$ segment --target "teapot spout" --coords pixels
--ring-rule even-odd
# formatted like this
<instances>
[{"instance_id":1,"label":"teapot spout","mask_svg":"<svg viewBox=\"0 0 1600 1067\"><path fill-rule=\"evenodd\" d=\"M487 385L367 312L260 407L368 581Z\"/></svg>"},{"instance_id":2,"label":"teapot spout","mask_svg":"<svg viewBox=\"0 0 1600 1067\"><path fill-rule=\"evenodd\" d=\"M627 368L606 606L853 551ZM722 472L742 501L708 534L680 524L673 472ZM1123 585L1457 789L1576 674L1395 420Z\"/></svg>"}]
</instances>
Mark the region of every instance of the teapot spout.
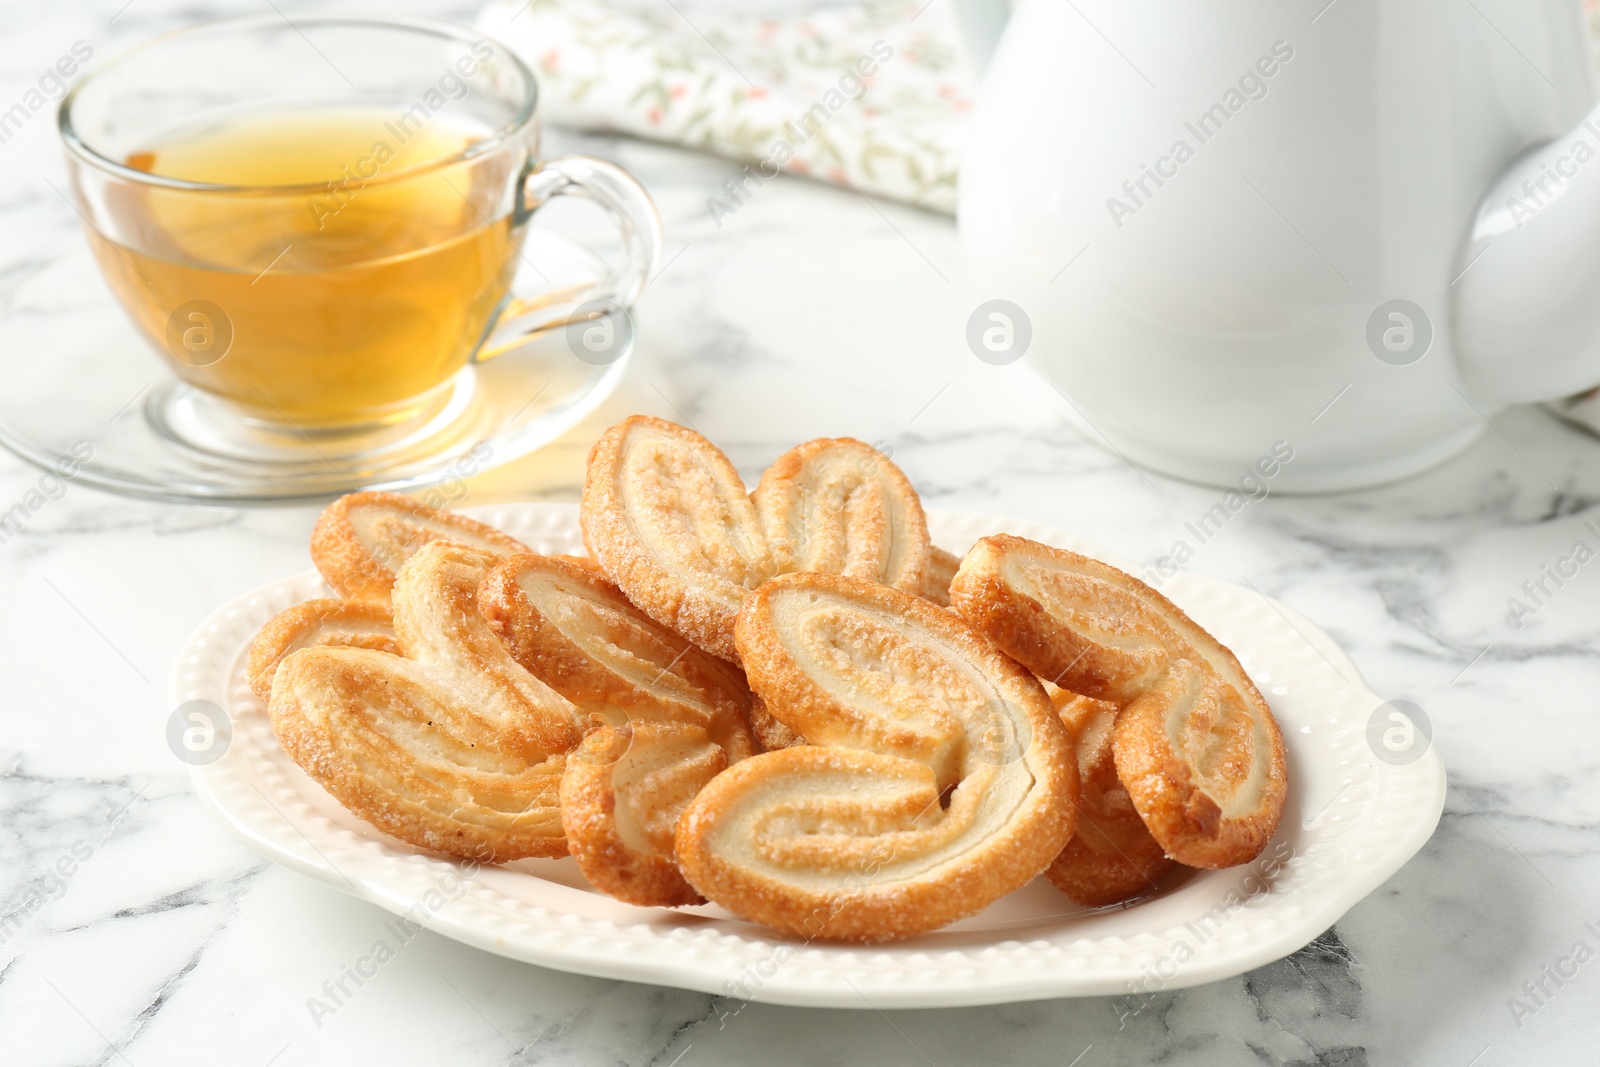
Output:
<instances>
[{"instance_id":1,"label":"teapot spout","mask_svg":"<svg viewBox=\"0 0 1600 1067\"><path fill-rule=\"evenodd\" d=\"M1496 406L1554 399L1600 384L1600 110L1599 106L1570 133L1518 157L1492 187L1481 206L1455 268L1454 329L1466 386L1476 398Z\"/></svg>"}]
</instances>

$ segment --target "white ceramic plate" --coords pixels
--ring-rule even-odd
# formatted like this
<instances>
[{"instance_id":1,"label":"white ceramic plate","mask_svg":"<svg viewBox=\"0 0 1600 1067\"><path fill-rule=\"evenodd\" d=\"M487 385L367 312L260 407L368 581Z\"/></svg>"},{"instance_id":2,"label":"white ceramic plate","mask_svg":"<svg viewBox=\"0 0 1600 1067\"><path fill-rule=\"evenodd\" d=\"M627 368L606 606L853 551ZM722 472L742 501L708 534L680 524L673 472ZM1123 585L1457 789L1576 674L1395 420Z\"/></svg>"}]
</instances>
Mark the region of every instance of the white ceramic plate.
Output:
<instances>
[{"instance_id":1,"label":"white ceramic plate","mask_svg":"<svg viewBox=\"0 0 1600 1067\"><path fill-rule=\"evenodd\" d=\"M1156 895L1132 905L1095 911L1075 906L1041 879L969 919L910 941L868 948L788 939L712 905L676 910L634 907L590 890L570 860L528 861L477 871L459 885L455 865L386 836L343 809L285 755L243 677L249 640L269 617L296 602L329 593L313 571L242 596L204 621L180 654L173 679L174 703L207 699L228 710L233 738L221 758L192 772L197 793L252 848L287 867L417 920L437 932L500 955L571 972L673 986L779 1004L857 1008L960 1006L1068 996L1140 994L1204 983L1240 974L1302 948L1399 869L1429 838L1442 812L1446 773L1435 749L1403 767L1378 759L1367 739L1369 720L1382 703L1331 639L1305 619L1252 591L1202 576L1179 574L1162 591L1234 650L1272 705L1287 740L1291 794L1278 834L1261 858L1247 868L1179 874ZM581 551L576 506L541 503L472 510L542 553ZM991 515L931 512L934 540L959 552L984 534L1007 531L1127 565L1117 557L1061 531Z\"/></svg>"}]
</instances>

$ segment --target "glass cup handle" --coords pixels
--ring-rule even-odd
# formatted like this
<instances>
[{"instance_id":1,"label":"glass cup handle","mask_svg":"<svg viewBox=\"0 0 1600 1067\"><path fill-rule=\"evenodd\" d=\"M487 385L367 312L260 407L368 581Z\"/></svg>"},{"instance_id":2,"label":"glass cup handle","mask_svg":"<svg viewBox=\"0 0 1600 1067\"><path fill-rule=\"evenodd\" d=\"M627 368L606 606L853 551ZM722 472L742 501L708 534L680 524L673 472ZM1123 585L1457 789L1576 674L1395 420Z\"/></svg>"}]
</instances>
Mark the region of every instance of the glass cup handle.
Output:
<instances>
[{"instance_id":1,"label":"glass cup handle","mask_svg":"<svg viewBox=\"0 0 1600 1067\"><path fill-rule=\"evenodd\" d=\"M516 347L534 335L631 307L641 294L660 259L663 244L661 219L648 192L638 180L617 165L598 158L574 155L546 159L524 174L514 220L519 226L553 198L569 194L598 202L619 229L622 247L620 262L594 283L541 292L528 299L513 297L491 343L474 357L478 363Z\"/></svg>"}]
</instances>

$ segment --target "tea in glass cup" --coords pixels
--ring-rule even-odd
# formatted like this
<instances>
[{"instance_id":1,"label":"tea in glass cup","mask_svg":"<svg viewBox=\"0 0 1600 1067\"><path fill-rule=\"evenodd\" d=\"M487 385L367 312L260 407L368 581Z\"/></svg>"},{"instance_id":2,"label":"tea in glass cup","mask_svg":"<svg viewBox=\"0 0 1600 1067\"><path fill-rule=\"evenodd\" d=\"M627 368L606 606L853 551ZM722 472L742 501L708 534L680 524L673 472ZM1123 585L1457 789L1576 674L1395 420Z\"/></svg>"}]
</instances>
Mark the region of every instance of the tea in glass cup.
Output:
<instances>
[{"instance_id":1,"label":"tea in glass cup","mask_svg":"<svg viewBox=\"0 0 1600 1067\"><path fill-rule=\"evenodd\" d=\"M637 296L660 249L659 221L643 187L609 162L579 157L539 160L534 76L509 51L462 28L404 18L270 16L207 24L156 39L97 70L64 99L60 121L74 190L97 262L115 295L182 384L157 399L185 445L235 456L255 449L271 461L274 434L293 453L303 440L370 448L374 427L410 427L434 417L462 385L464 367L507 347L504 340L568 324L552 307L607 301L624 308ZM623 264L586 291L511 295L529 217L542 203L567 192L600 202L623 232Z\"/></svg>"}]
</instances>

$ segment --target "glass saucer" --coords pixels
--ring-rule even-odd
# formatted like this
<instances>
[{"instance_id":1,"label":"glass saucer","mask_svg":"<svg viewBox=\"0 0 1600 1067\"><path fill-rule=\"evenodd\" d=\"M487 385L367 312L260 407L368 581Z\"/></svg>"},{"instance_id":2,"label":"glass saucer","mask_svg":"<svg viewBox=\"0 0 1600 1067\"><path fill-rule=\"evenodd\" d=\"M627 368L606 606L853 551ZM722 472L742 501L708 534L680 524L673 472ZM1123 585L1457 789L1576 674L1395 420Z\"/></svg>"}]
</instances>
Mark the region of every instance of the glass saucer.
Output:
<instances>
[{"instance_id":1,"label":"glass saucer","mask_svg":"<svg viewBox=\"0 0 1600 1067\"><path fill-rule=\"evenodd\" d=\"M1600 386L1575 395L1547 403L1546 407L1562 419L1594 436L1600 436Z\"/></svg>"},{"instance_id":2,"label":"glass saucer","mask_svg":"<svg viewBox=\"0 0 1600 1067\"><path fill-rule=\"evenodd\" d=\"M105 284L85 243L80 240L61 258L37 265L0 302L0 444L38 467L59 471L77 467L76 482L132 496L175 502L246 505L316 500L361 488L418 489L504 464L549 443L588 414L615 389L636 347L631 321L595 321L618 339L602 360L575 356L574 328L550 330L458 372L407 423L329 439L241 421L222 431L210 399L178 381L123 312ZM564 317L560 299L604 273L600 257L553 231L533 228L527 235L514 293L534 295L555 322Z\"/></svg>"}]
</instances>

